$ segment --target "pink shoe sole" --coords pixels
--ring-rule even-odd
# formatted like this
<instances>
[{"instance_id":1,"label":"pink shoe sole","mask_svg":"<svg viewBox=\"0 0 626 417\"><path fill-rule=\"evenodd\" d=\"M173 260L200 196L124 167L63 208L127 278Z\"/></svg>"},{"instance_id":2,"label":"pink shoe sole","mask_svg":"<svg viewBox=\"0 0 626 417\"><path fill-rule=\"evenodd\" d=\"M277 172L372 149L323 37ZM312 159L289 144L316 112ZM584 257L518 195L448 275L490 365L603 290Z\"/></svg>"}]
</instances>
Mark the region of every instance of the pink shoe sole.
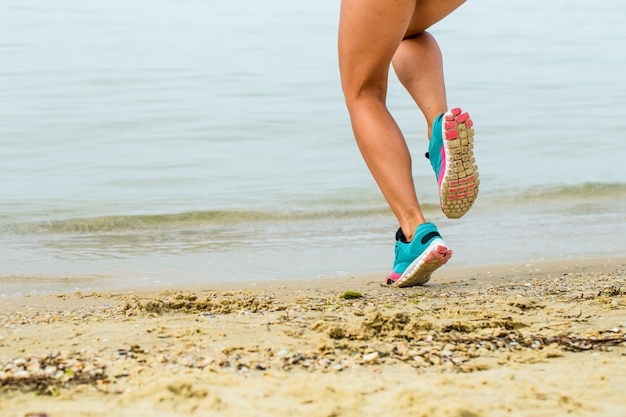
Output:
<instances>
[{"instance_id":1,"label":"pink shoe sole","mask_svg":"<svg viewBox=\"0 0 626 417\"><path fill-rule=\"evenodd\" d=\"M467 112L463 112L459 107L447 112L444 116L442 129L444 150L443 161L445 168L439 180L439 189L441 200L441 209L448 218L460 218L471 208L478 194L479 182L479 176L477 166L473 154L474 129L472 120Z\"/></svg>"},{"instance_id":2,"label":"pink shoe sole","mask_svg":"<svg viewBox=\"0 0 626 417\"><path fill-rule=\"evenodd\" d=\"M423 285L429 281L432 273L441 266L448 262L452 255L452 250L445 246L439 245L427 252L414 261L402 274L391 272L386 279L387 284L394 287L407 287Z\"/></svg>"}]
</instances>

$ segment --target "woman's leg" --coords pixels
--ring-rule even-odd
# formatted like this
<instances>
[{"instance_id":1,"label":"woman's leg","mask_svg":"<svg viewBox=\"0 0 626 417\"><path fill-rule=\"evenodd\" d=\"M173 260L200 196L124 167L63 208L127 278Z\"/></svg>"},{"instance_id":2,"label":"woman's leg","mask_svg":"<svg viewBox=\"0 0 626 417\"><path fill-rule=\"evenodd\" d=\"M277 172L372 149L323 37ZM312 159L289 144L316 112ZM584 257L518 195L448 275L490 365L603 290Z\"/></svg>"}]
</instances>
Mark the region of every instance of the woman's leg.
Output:
<instances>
[{"instance_id":1,"label":"woman's leg","mask_svg":"<svg viewBox=\"0 0 626 417\"><path fill-rule=\"evenodd\" d=\"M395 54L394 64L401 80L424 112L428 122L432 122L431 113L446 111L445 91L441 67L441 57L437 48L434 54L430 35L422 34L428 27L440 20L459 6L465 0L342 0L339 30L339 60L342 85L356 140L365 161L378 185L399 222L404 235L410 241L417 226L426 222L419 206L413 182L411 157L403 135L385 105L389 66ZM418 72L414 75L410 74L413 70Z\"/></svg>"},{"instance_id":2,"label":"woman's leg","mask_svg":"<svg viewBox=\"0 0 626 417\"><path fill-rule=\"evenodd\" d=\"M443 64L440 50L433 36L427 32L423 32L418 35L406 39L402 41L392 61L394 69L400 81L410 94L424 115L428 128L428 137L431 136L433 120L442 113L448 111L443 71Z\"/></svg>"}]
</instances>

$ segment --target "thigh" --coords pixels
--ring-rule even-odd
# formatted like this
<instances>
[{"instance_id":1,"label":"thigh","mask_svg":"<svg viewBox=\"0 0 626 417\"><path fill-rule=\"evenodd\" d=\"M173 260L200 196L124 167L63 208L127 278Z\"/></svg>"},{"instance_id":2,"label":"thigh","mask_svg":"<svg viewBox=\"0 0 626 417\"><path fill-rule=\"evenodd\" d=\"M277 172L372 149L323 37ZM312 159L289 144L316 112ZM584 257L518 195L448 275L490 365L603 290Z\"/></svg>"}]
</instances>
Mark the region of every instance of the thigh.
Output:
<instances>
[{"instance_id":1,"label":"thigh","mask_svg":"<svg viewBox=\"0 0 626 417\"><path fill-rule=\"evenodd\" d=\"M403 38L414 14L416 0L342 0L339 27L339 61L342 83L345 91L348 95L361 93L364 88L379 88L385 91L390 62Z\"/></svg>"},{"instance_id":2,"label":"thigh","mask_svg":"<svg viewBox=\"0 0 626 417\"><path fill-rule=\"evenodd\" d=\"M407 30L405 36L409 37L417 35L421 33L451 13L463 4L467 0L417 0L415 9Z\"/></svg>"},{"instance_id":3,"label":"thigh","mask_svg":"<svg viewBox=\"0 0 626 417\"><path fill-rule=\"evenodd\" d=\"M466 0L342 0L339 27L339 63L343 88L347 95L358 94L364 90L377 91L384 95L386 89L389 66L396 51L403 39L419 34L458 8Z\"/></svg>"}]
</instances>

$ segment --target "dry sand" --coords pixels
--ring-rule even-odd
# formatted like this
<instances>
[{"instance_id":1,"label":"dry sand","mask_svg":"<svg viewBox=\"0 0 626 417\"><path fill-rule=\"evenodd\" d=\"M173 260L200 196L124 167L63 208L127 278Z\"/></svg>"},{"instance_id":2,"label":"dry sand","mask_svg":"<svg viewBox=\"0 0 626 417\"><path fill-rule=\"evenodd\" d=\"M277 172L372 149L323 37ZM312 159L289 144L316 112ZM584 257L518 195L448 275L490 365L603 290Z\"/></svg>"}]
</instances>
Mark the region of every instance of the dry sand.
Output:
<instances>
[{"instance_id":1,"label":"dry sand","mask_svg":"<svg viewBox=\"0 0 626 417\"><path fill-rule=\"evenodd\" d=\"M181 288L156 292L69 294L3 299L0 309L0 417L147 416L405 416L626 416L626 258L483 268L442 268L427 286L393 290L381 285L380 275L291 282L246 283L212 288Z\"/></svg>"}]
</instances>

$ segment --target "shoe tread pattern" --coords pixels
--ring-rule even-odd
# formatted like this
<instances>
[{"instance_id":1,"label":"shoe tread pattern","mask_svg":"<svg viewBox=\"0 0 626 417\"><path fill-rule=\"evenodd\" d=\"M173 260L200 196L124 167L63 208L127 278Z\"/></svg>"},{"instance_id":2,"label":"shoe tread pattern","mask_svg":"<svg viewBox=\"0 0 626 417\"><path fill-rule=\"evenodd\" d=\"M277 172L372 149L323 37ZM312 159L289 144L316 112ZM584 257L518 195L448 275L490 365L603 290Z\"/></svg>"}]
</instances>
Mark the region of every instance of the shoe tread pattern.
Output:
<instances>
[{"instance_id":1,"label":"shoe tread pattern","mask_svg":"<svg viewBox=\"0 0 626 417\"><path fill-rule=\"evenodd\" d=\"M458 107L445 114L443 122L443 138L447 161L444 176L440 186L441 206L443 212L449 218L460 218L471 208L477 196L480 181L476 162L473 155L474 143L474 132L473 123L468 113L464 112Z\"/></svg>"}]
</instances>

